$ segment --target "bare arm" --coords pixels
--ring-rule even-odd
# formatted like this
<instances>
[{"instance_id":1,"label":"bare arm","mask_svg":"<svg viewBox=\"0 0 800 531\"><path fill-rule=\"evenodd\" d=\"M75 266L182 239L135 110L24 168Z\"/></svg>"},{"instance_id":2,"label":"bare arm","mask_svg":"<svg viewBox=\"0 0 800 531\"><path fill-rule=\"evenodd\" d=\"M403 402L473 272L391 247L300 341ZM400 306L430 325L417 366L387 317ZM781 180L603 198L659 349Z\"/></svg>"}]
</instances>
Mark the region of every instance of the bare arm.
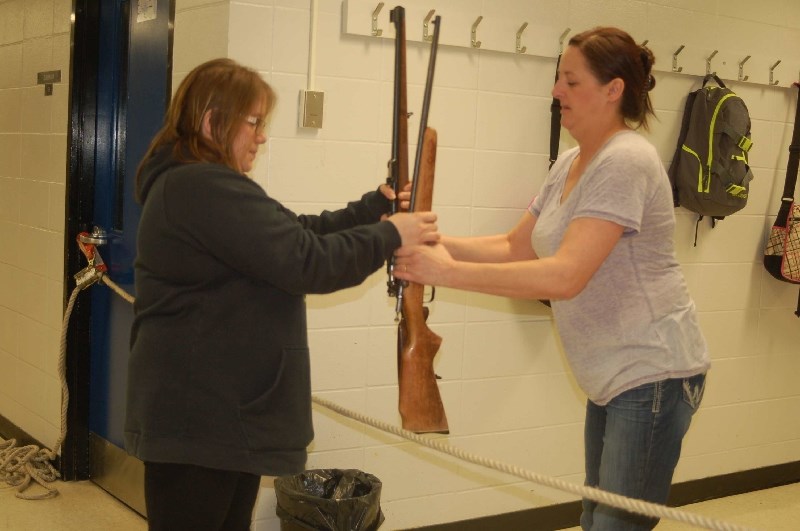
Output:
<instances>
[{"instance_id":1,"label":"bare arm","mask_svg":"<svg viewBox=\"0 0 800 531\"><path fill-rule=\"evenodd\" d=\"M560 247L553 256L541 259L529 258L516 261L485 261L481 263L458 260L448 252L451 247L443 245L404 247L397 251L395 274L398 278L424 284L448 287L516 298L547 299L569 299L580 293L610 253L622 235L623 227L613 222L592 218L579 218L570 223ZM512 236L518 228L535 225L535 218L531 216L532 220L522 221L508 236L508 245L502 244L500 238L496 237L464 239L471 243L459 249L459 243L454 246L455 254L464 257L479 258L502 257L504 248L509 252L504 256L517 256L513 250L522 238ZM487 250L475 249L482 241L487 244Z\"/></svg>"},{"instance_id":2,"label":"bare arm","mask_svg":"<svg viewBox=\"0 0 800 531\"><path fill-rule=\"evenodd\" d=\"M487 236L459 238L443 236L440 241L455 260L467 262L492 263L510 262L524 260L532 260L537 258L531 244L531 235L537 218L526 211L518 223L509 233Z\"/></svg>"}]
</instances>

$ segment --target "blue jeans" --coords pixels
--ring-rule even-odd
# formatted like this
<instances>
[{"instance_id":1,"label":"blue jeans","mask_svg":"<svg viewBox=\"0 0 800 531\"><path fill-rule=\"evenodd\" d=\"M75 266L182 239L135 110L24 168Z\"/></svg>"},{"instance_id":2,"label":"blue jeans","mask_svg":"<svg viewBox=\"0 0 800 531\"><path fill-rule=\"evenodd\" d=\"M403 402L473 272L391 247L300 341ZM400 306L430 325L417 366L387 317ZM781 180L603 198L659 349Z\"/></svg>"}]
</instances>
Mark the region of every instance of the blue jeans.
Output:
<instances>
[{"instance_id":1,"label":"blue jeans","mask_svg":"<svg viewBox=\"0 0 800 531\"><path fill-rule=\"evenodd\" d=\"M620 394L603 407L587 401L585 433L586 484L607 491L660 504L666 504L675 467L680 456L682 441L689 427L691 419L701 402L705 385L705 373L687 378L669 379L643 385ZM584 499L581 526L584 531L631 531L650 530L658 523L658 519L646 517Z\"/></svg>"}]
</instances>

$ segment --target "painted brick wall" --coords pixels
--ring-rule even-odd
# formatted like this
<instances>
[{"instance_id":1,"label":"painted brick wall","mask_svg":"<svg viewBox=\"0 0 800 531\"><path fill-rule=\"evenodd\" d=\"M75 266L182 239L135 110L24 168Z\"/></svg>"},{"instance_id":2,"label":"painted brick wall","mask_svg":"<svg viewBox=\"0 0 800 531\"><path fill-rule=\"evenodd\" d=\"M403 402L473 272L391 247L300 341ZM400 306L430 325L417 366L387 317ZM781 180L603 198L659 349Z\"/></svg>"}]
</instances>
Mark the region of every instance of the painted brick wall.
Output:
<instances>
[{"instance_id":1,"label":"painted brick wall","mask_svg":"<svg viewBox=\"0 0 800 531\"><path fill-rule=\"evenodd\" d=\"M796 96L786 86L800 72L800 5L794 0L764 0L756 14L743 0L693 2L686 0L549 0L535 3L535 24L571 27L573 32L601 24L620 25L639 41L650 40L657 56L657 87L653 94L658 117L649 136L667 165L673 152L686 92L698 87L705 59L716 48L714 68L746 100L752 116L754 181L748 206L713 229L701 225L698 247L693 247L695 217L679 208L675 243L710 346L714 365L703 405L688 436L675 479L681 481L796 460L800 454L800 395L795 378L800 372L800 324L792 314L798 289L772 280L760 266L760 254L782 187ZM315 89L325 91L325 122L322 131L298 128L298 93L308 85L309 0L177 0L175 35L175 85L191 67L208 58L227 55L259 69L281 97L270 127L270 139L252 175L267 191L300 213L336 207L378 185L385 177L390 141L393 40L344 34L341 1L319 1ZM68 16L63 17L65 0L9 0L0 7L0 147L0 366L14 368L0 373L0 412L43 441L54 441L58 424L58 394L54 377L62 290L60 264L63 223L63 158L66 127L66 90L48 102L29 73L55 68L68 44ZM441 289L432 308L430 326L445 339L435 364L451 427L447 442L478 454L578 483L582 482L582 423L584 398L569 374L548 310L539 304ZM437 2L444 28L467 37L474 13L482 13L485 49L443 45L439 52L430 123L439 133L435 206L444 233L487 234L507 230L518 218L546 175L550 98L557 42L548 58L493 51L491 15L527 17L533 3L523 0ZM571 499L569 495L440 455L317 408L309 467L361 468L384 480L382 504L390 530L547 505ZM314 393L390 423L398 423L393 302L385 296L384 275L378 272L361 286L332 295L308 297ZM427 61L427 46L408 42L409 109L419 109ZM265 487L257 508L255 530L276 530L273 493ZM427 2L407 1L409 39L419 39ZM670 73L671 55L681 43L687 47L679 56L685 74ZM749 83L736 83L738 62L748 54ZM766 86L768 67L780 58L777 87ZM533 22L525 35L531 47L540 46ZM384 38L394 31L383 21ZM416 115L408 130L415 137Z\"/></svg>"},{"instance_id":2,"label":"painted brick wall","mask_svg":"<svg viewBox=\"0 0 800 531\"><path fill-rule=\"evenodd\" d=\"M63 261L70 46L71 0L7 0L0 3L0 368L0 413L38 439L52 444L58 436L60 427L60 386L57 373L63 304ZM37 72L60 70L62 82L54 85L52 96L45 96L44 87L37 84Z\"/></svg>"}]
</instances>

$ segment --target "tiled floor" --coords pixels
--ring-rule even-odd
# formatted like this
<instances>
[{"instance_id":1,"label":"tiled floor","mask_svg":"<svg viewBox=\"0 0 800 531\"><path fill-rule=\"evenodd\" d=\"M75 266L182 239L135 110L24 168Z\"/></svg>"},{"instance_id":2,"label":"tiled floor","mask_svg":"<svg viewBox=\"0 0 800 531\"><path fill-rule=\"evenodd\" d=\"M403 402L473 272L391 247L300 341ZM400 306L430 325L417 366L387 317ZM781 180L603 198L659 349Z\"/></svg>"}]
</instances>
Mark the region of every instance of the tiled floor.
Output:
<instances>
[{"instance_id":1,"label":"tiled floor","mask_svg":"<svg viewBox=\"0 0 800 531\"><path fill-rule=\"evenodd\" d=\"M6 488L0 491L0 530L5 531L146 531L147 527L145 519L121 503L91 482L59 482L48 484L56 487L60 493L55 497L45 500L25 500L16 498L16 488ZM37 485L25 492L42 492Z\"/></svg>"},{"instance_id":2,"label":"tiled floor","mask_svg":"<svg viewBox=\"0 0 800 531\"><path fill-rule=\"evenodd\" d=\"M16 498L14 489L0 489L0 531L146 531L147 525L144 519L90 482L55 483L60 493L53 499L38 501L29 501ZM730 523L765 531L787 531L800 529L800 483L706 502L683 507L685 510ZM657 531L683 531L695 528L688 525L671 521L664 521L657 527Z\"/></svg>"},{"instance_id":3,"label":"tiled floor","mask_svg":"<svg viewBox=\"0 0 800 531\"><path fill-rule=\"evenodd\" d=\"M790 485L707 501L681 507L681 510L697 514L712 519L760 531L795 531L800 529L800 482ZM656 527L656 531L686 531L699 528L684 523L664 520ZM565 531L579 531L579 526Z\"/></svg>"}]
</instances>

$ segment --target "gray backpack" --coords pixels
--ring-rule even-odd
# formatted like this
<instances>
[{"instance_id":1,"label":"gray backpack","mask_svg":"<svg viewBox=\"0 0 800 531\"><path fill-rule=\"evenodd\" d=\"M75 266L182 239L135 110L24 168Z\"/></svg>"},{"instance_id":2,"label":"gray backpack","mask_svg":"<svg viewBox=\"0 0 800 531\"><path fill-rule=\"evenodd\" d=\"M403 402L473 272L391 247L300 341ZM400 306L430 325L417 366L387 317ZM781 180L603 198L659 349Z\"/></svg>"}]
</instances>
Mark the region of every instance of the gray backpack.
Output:
<instances>
[{"instance_id":1,"label":"gray backpack","mask_svg":"<svg viewBox=\"0 0 800 531\"><path fill-rule=\"evenodd\" d=\"M748 153L752 146L750 117L745 103L714 74L709 74L704 78L702 87L688 95L676 151L668 172L673 190L674 206L681 206L698 214L698 224L705 215L711 218L713 227L717 221L742 209L747 202L750 182L753 177L748 161ZM719 86L705 86L713 78Z\"/></svg>"}]
</instances>

